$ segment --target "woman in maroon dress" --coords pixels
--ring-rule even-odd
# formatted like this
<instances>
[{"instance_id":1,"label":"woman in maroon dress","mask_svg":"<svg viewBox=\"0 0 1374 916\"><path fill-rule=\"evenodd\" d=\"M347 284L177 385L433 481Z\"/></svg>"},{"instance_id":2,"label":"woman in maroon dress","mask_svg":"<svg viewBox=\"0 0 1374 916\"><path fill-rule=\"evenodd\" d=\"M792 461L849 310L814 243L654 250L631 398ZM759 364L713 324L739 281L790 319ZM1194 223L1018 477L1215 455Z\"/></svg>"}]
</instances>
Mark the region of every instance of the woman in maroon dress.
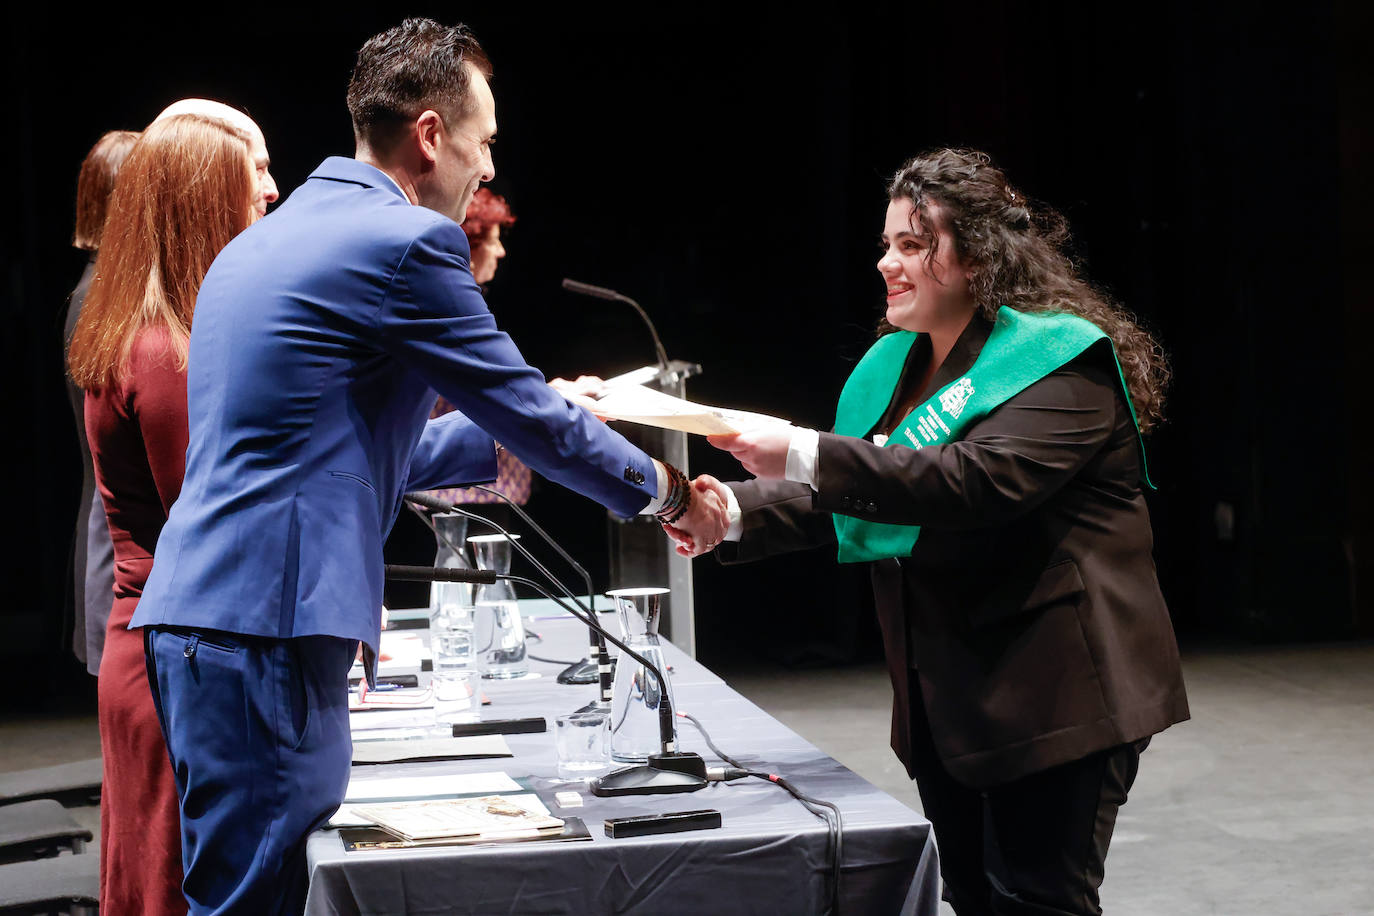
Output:
<instances>
[{"instance_id":1,"label":"woman in maroon dress","mask_svg":"<svg viewBox=\"0 0 1374 916\"><path fill-rule=\"evenodd\" d=\"M242 114L213 102L199 109L212 114L176 114L154 122L131 151L114 190L92 285L69 346L69 370L74 381L85 390L85 423L115 554L115 590L98 681L99 720L104 768L101 813L101 910L119 914L177 914L188 910L183 896L179 816L174 779L147 681L141 631L127 629L149 573L158 536L182 483L187 442L186 355L195 297L206 271L220 248L257 218L275 196L260 130Z\"/></svg>"}]
</instances>

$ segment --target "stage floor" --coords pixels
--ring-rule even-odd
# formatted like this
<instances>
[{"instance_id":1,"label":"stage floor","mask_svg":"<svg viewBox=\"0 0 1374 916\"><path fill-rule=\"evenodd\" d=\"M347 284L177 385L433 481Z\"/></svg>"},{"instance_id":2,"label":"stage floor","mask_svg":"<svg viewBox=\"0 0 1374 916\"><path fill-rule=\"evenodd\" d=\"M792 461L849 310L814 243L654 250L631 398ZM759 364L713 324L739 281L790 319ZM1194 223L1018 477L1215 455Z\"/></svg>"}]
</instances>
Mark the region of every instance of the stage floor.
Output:
<instances>
[{"instance_id":1,"label":"stage floor","mask_svg":"<svg viewBox=\"0 0 1374 916\"><path fill-rule=\"evenodd\" d=\"M1374 663L1374 642L1282 647L1186 646L1182 657L1193 719L1157 736L1142 758L1139 776L1116 827L1102 894L1103 911L1114 916L1291 916L1346 916L1374 913ZM878 787L920 811L918 794L886 744L891 700L886 671L877 666L809 671L720 671L735 689Z\"/></svg>"}]
</instances>

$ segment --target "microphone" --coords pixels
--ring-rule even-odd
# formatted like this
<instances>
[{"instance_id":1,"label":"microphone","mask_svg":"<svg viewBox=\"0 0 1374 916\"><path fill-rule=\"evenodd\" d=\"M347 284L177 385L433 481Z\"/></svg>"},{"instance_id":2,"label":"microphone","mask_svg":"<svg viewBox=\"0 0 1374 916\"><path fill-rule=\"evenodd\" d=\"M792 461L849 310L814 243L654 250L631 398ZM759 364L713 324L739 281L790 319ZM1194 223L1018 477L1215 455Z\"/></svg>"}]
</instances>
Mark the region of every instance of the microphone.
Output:
<instances>
[{"instance_id":1,"label":"microphone","mask_svg":"<svg viewBox=\"0 0 1374 916\"><path fill-rule=\"evenodd\" d=\"M634 308L648 329L653 341L660 371L667 372L669 360L655 326L645 310L634 300L616 291L564 278L561 286L570 292L604 300L622 302Z\"/></svg>"},{"instance_id":2,"label":"microphone","mask_svg":"<svg viewBox=\"0 0 1374 916\"><path fill-rule=\"evenodd\" d=\"M674 719L664 674L658 667L605 629L580 605L576 608L550 592L538 583L525 577L485 571L420 567L388 566L387 570L398 569L402 577L433 581L467 581L466 577L486 574L494 579L518 583L533 589L594 629L628 656L641 664L652 674L658 684L663 701L659 707L661 753L650 755L646 765L621 768L594 781L591 788L594 795L607 796L685 793L700 790L708 784L706 763L698 753L677 751L674 735ZM487 522L502 533L509 534L493 522Z\"/></svg>"},{"instance_id":3,"label":"microphone","mask_svg":"<svg viewBox=\"0 0 1374 916\"><path fill-rule=\"evenodd\" d=\"M556 678L559 684L586 684L600 682L601 701L608 710L612 699L611 662L605 643L594 630L589 629L589 650L584 659L569 666L559 673ZM595 614L595 591L590 574L550 535L519 505L497 489L477 484L474 488L495 496L508 505L513 512L572 568L584 582L591 612Z\"/></svg>"},{"instance_id":4,"label":"microphone","mask_svg":"<svg viewBox=\"0 0 1374 916\"><path fill-rule=\"evenodd\" d=\"M589 630L589 655L560 672L556 680L563 684L588 684L600 681L602 702L609 708L611 697L611 661L604 642L594 630ZM519 506L498 490L480 485L474 487L501 498L543 540L563 558L581 577L586 584L591 613L595 614L595 593L589 573L558 545L556 541ZM406 494L405 499L414 506L421 506L432 512L462 511L455 506L431 496L422 490ZM575 601L576 597L531 556L518 542L511 542L553 584ZM478 515L466 515L500 531L499 526Z\"/></svg>"},{"instance_id":5,"label":"microphone","mask_svg":"<svg viewBox=\"0 0 1374 916\"><path fill-rule=\"evenodd\" d=\"M411 503L412 509L419 506L437 513L453 513L478 522L504 535L516 550L527 560L554 586L570 599L585 613L590 613L577 597L505 529L493 521L482 516L462 509L457 505L444 502L422 491L416 491L405 494L404 501ZM425 524L438 534L437 530L431 521L416 510ZM548 539L548 535L540 530L542 536ZM449 544L456 549L456 545Z\"/></svg>"},{"instance_id":6,"label":"microphone","mask_svg":"<svg viewBox=\"0 0 1374 916\"><path fill-rule=\"evenodd\" d=\"M563 288L575 293L612 301L619 301L621 294L609 289L573 280L565 277L562 282Z\"/></svg>"},{"instance_id":7,"label":"microphone","mask_svg":"<svg viewBox=\"0 0 1374 916\"><path fill-rule=\"evenodd\" d=\"M390 564L386 564L384 568L385 576L390 579L403 581L450 582L473 584L495 584L498 580L498 575L491 570L424 567Z\"/></svg>"},{"instance_id":8,"label":"microphone","mask_svg":"<svg viewBox=\"0 0 1374 916\"><path fill-rule=\"evenodd\" d=\"M647 669L656 680L663 700L659 707L660 753L650 755L646 765L621 768L593 782L592 793L599 796L678 793L697 791L707 785L705 760L694 752L679 752L676 746L674 718L665 677L658 667L606 630L589 610L515 539L499 524L434 498L423 492L406 493L405 500L435 511L450 511L481 522L507 536L520 553L572 601L571 605L528 578L482 570L469 570L420 567L397 567L405 575L431 581L467 581L469 576L487 576L526 585L554 602ZM602 671L603 693L605 688L607 665Z\"/></svg>"}]
</instances>

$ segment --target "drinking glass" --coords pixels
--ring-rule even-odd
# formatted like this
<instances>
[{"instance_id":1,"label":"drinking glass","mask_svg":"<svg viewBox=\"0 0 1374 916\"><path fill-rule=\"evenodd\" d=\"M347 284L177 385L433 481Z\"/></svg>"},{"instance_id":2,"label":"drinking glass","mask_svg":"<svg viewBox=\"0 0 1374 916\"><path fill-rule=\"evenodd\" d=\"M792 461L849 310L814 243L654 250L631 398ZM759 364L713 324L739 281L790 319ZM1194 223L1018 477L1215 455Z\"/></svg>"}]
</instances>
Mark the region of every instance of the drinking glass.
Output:
<instances>
[{"instance_id":1,"label":"drinking glass","mask_svg":"<svg viewBox=\"0 0 1374 916\"><path fill-rule=\"evenodd\" d=\"M603 711L585 712L576 712L558 716L555 721L555 736L558 755L558 773L561 778L567 780L591 779L610 770L610 746L609 715Z\"/></svg>"}]
</instances>

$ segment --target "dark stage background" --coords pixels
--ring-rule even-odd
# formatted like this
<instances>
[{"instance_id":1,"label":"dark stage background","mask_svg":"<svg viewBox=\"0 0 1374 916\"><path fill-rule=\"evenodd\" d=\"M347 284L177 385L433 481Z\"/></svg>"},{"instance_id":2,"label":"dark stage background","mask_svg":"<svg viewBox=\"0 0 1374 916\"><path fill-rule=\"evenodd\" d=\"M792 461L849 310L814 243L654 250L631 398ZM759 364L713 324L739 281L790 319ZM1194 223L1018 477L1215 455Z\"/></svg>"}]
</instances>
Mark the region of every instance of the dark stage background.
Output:
<instances>
[{"instance_id":1,"label":"dark stage background","mask_svg":"<svg viewBox=\"0 0 1374 916\"><path fill-rule=\"evenodd\" d=\"M1181 635L1259 638L1337 638L1371 632L1370 450L1359 433L1371 405L1364 349L1372 321L1363 276L1369 257L1371 87L1364 41L1371 18L1357 3L1311 3L1261 15L1249 4L1064 5L993 2L970 7L872 3L818 18L742 5L677 12L541 12L493 3L344 8L227 7L221 19L81 17L61 7L11 24L5 43L12 212L4 250L10 531L1 651L8 671L60 684L79 670L62 645L63 591L81 471L61 379L61 308L84 257L69 247L77 166L103 130L140 128L173 98L203 94L245 107L265 129L277 182L288 193L327 155L352 152L344 93L355 51L366 37L412 13L471 23L493 59L500 128L495 187L519 215L488 301L532 363L552 374L613 373L650 361L649 341L627 308L563 294L562 276L615 287L640 300L656 318L670 354L705 366L688 391L698 399L784 415L824 429L846 372L871 339L883 291L874 267L887 177L905 158L931 146L967 145L989 150L1026 192L1067 212L1087 271L1160 333L1176 368L1170 423L1152 439L1157 565ZM814 553L731 571L697 561L699 650L707 664L729 664L755 644L786 664L843 662L877 655L864 573ZM607 585L604 511L547 483L530 507ZM691 470L737 477L728 457L695 440ZM403 516L393 551L430 549L418 521Z\"/></svg>"}]
</instances>

